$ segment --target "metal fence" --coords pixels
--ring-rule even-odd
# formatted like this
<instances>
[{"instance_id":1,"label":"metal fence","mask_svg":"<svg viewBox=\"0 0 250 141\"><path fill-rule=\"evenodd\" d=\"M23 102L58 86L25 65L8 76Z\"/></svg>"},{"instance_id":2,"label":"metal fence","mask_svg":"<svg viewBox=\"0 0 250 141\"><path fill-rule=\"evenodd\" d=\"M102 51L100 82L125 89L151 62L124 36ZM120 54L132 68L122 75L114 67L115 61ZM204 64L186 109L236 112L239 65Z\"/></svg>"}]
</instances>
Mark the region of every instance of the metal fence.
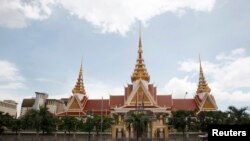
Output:
<instances>
[{"instance_id":1,"label":"metal fence","mask_svg":"<svg viewBox=\"0 0 250 141\"><path fill-rule=\"evenodd\" d=\"M23 134L19 135L11 134L3 134L5 135L0 135L0 141L88 141L88 135L84 134L73 134L69 135L61 134L40 135L32 134ZM139 141L199 141L198 135L196 134L191 134L187 137L182 135L183 134L172 134L166 139L153 139L143 138L139 138ZM136 141L136 138L125 139L125 138L118 139L112 140L111 135L104 135L100 136L92 135L91 134L90 141Z\"/></svg>"}]
</instances>

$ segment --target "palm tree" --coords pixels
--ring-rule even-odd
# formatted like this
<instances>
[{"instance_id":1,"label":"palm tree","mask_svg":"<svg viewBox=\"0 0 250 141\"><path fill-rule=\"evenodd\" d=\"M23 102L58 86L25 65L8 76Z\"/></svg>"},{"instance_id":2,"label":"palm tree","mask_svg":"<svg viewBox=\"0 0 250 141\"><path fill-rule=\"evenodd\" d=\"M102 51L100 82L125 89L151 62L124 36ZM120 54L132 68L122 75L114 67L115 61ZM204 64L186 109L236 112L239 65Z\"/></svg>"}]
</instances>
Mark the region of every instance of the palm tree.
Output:
<instances>
[{"instance_id":1,"label":"palm tree","mask_svg":"<svg viewBox=\"0 0 250 141\"><path fill-rule=\"evenodd\" d=\"M102 125L101 120L102 120L101 116L97 115L98 116L94 116L93 120L96 132L97 137L99 134L100 129L101 131L101 123Z\"/></svg>"},{"instance_id":2,"label":"palm tree","mask_svg":"<svg viewBox=\"0 0 250 141\"><path fill-rule=\"evenodd\" d=\"M1 135L4 131L6 127L7 128L11 127L11 122L13 119L14 118L7 113L4 113L0 111L0 133Z\"/></svg>"},{"instance_id":3,"label":"palm tree","mask_svg":"<svg viewBox=\"0 0 250 141\"><path fill-rule=\"evenodd\" d=\"M46 131L46 133L50 133L52 130L56 128L57 124L57 119L53 117L52 112L51 114L45 104L45 107L40 107L40 109L39 110L31 109L26 112L25 115L21 116L18 120L14 120L12 129L16 131L19 130L20 126L21 126L22 129L25 129L36 130L38 136L39 131L42 130L43 135Z\"/></svg>"},{"instance_id":4,"label":"palm tree","mask_svg":"<svg viewBox=\"0 0 250 141\"><path fill-rule=\"evenodd\" d=\"M114 123L117 124L118 124L118 114L114 113L113 115L112 113L112 118L114 119Z\"/></svg>"},{"instance_id":5,"label":"palm tree","mask_svg":"<svg viewBox=\"0 0 250 141\"><path fill-rule=\"evenodd\" d=\"M115 122L114 119L110 117L105 117L104 115L103 119L102 132L105 131L105 130L110 128L112 124L116 123Z\"/></svg>"},{"instance_id":6,"label":"palm tree","mask_svg":"<svg viewBox=\"0 0 250 141\"><path fill-rule=\"evenodd\" d=\"M89 132L88 133L88 141L90 141L90 136L91 130L92 132L95 125L94 124L93 116L87 116L86 121L83 126L85 131Z\"/></svg>"},{"instance_id":7,"label":"palm tree","mask_svg":"<svg viewBox=\"0 0 250 141\"><path fill-rule=\"evenodd\" d=\"M128 129L129 135L128 139L130 140L131 135L131 131L132 125L131 125L133 121L132 118L128 118L127 120L126 118L126 128Z\"/></svg>"},{"instance_id":8,"label":"palm tree","mask_svg":"<svg viewBox=\"0 0 250 141\"><path fill-rule=\"evenodd\" d=\"M18 133L21 129L21 119L13 119L12 122L12 131L15 131L16 133L17 135Z\"/></svg>"},{"instance_id":9,"label":"palm tree","mask_svg":"<svg viewBox=\"0 0 250 141\"><path fill-rule=\"evenodd\" d=\"M229 106L228 109L227 114L228 112L228 121L226 121L230 124L246 124L248 123L249 125L250 121L250 117L248 113L245 111L249 108L247 107L243 107L239 109L233 106Z\"/></svg>"},{"instance_id":10,"label":"palm tree","mask_svg":"<svg viewBox=\"0 0 250 141\"><path fill-rule=\"evenodd\" d=\"M136 137L137 141L138 141L139 137L141 137L143 133L147 130L148 121L149 121L147 117L146 117L144 113L137 111L138 112L134 112L128 119L126 119L127 124L129 127L129 129L131 124L133 128L136 132Z\"/></svg>"},{"instance_id":11,"label":"palm tree","mask_svg":"<svg viewBox=\"0 0 250 141\"><path fill-rule=\"evenodd\" d=\"M83 131L84 129L84 121L82 117L79 119L78 118L77 125L77 129L76 127L77 131Z\"/></svg>"},{"instance_id":12,"label":"palm tree","mask_svg":"<svg viewBox=\"0 0 250 141\"><path fill-rule=\"evenodd\" d=\"M67 130L70 136L70 132L75 130L76 125L77 121L78 120L74 117L67 116L63 117L62 118L62 123L64 124L62 124L65 131L66 132Z\"/></svg>"},{"instance_id":13,"label":"palm tree","mask_svg":"<svg viewBox=\"0 0 250 141\"><path fill-rule=\"evenodd\" d=\"M210 124L225 124L226 118L227 118L227 114L225 112L217 111L203 111L201 112L200 112L197 118L198 118L199 124L201 131L207 131L207 126Z\"/></svg>"},{"instance_id":14,"label":"palm tree","mask_svg":"<svg viewBox=\"0 0 250 141\"><path fill-rule=\"evenodd\" d=\"M53 121L54 122L52 113L49 112L47 107L46 106L44 107L40 107L39 113L38 113L41 120L40 123L41 128L43 135L46 131L46 133L50 133L52 130L54 126L54 125Z\"/></svg>"},{"instance_id":15,"label":"palm tree","mask_svg":"<svg viewBox=\"0 0 250 141\"><path fill-rule=\"evenodd\" d=\"M61 126L63 124L61 119L56 117L54 117L52 123L53 121L53 131L55 131L55 136L57 136L57 133Z\"/></svg>"},{"instance_id":16,"label":"palm tree","mask_svg":"<svg viewBox=\"0 0 250 141\"><path fill-rule=\"evenodd\" d=\"M37 136L41 128L41 117L39 115L39 111L34 109L31 109L27 111L25 115L21 117L22 125L23 129L35 129L37 133Z\"/></svg>"},{"instance_id":17,"label":"palm tree","mask_svg":"<svg viewBox=\"0 0 250 141\"><path fill-rule=\"evenodd\" d=\"M170 125L171 125L176 129L179 131L181 131L183 135L183 140L184 138L185 131L188 131L190 128L192 122L193 122L194 112L192 111L180 110L176 110L178 111L173 111L172 113L172 117L170 119Z\"/></svg>"}]
</instances>

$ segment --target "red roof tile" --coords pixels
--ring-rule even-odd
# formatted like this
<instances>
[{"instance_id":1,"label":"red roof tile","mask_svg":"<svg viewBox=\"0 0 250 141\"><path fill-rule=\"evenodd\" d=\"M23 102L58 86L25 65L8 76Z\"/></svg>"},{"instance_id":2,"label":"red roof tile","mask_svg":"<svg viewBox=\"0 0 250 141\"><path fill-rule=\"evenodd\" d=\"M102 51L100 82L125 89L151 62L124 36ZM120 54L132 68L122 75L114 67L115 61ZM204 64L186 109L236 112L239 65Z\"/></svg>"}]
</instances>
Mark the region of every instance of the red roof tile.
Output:
<instances>
[{"instance_id":1,"label":"red roof tile","mask_svg":"<svg viewBox=\"0 0 250 141\"><path fill-rule=\"evenodd\" d=\"M103 102L103 110L106 111L104 110L109 109L109 99L102 99L104 100L100 99L89 99L86 104L84 108L84 110L93 110L98 111L100 110L101 112L102 104L102 100Z\"/></svg>"},{"instance_id":2,"label":"red roof tile","mask_svg":"<svg viewBox=\"0 0 250 141\"><path fill-rule=\"evenodd\" d=\"M145 105L144 108L159 108L156 106L152 106L154 105L150 106L152 105L148 106ZM128 105L128 106L123 107L125 108L135 108L137 107L133 106Z\"/></svg>"},{"instance_id":3,"label":"red roof tile","mask_svg":"<svg viewBox=\"0 0 250 141\"><path fill-rule=\"evenodd\" d=\"M65 115L72 116L76 116L74 117L81 115L79 116L83 116L86 114L82 112L78 113L80 112L61 112L63 113L59 113L55 115L60 117L61 116L67 116Z\"/></svg>"},{"instance_id":4,"label":"red roof tile","mask_svg":"<svg viewBox=\"0 0 250 141\"><path fill-rule=\"evenodd\" d=\"M105 110L105 111L100 112L102 111L93 111L94 116L95 115L98 115L109 116L110 112L109 110ZM86 110L86 112L87 112L87 111Z\"/></svg>"},{"instance_id":5,"label":"red roof tile","mask_svg":"<svg viewBox=\"0 0 250 141\"><path fill-rule=\"evenodd\" d=\"M173 105L172 109L175 110L193 110L197 109L197 106L194 99L173 99Z\"/></svg>"},{"instance_id":6,"label":"red roof tile","mask_svg":"<svg viewBox=\"0 0 250 141\"><path fill-rule=\"evenodd\" d=\"M159 106L164 107L172 107L172 95L157 95L157 102Z\"/></svg>"},{"instance_id":7,"label":"red roof tile","mask_svg":"<svg viewBox=\"0 0 250 141\"><path fill-rule=\"evenodd\" d=\"M113 108L117 106L117 107L125 105L124 104L124 96L122 95L116 96L112 95L111 97L110 95L110 107Z\"/></svg>"}]
</instances>

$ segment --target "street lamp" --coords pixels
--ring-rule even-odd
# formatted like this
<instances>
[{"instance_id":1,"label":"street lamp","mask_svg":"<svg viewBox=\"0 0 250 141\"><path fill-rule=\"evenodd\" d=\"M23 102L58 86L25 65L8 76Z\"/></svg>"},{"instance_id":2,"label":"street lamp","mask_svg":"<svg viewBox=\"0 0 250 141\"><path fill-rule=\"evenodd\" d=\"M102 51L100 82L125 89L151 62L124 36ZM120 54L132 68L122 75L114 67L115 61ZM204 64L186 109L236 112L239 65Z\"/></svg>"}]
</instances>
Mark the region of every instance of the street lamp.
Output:
<instances>
[{"instance_id":1,"label":"street lamp","mask_svg":"<svg viewBox=\"0 0 250 141\"><path fill-rule=\"evenodd\" d=\"M186 90L184 97L184 101L186 97L186 96L188 93Z\"/></svg>"},{"instance_id":2,"label":"street lamp","mask_svg":"<svg viewBox=\"0 0 250 141\"><path fill-rule=\"evenodd\" d=\"M185 101L186 95L189 93L186 91L184 96L183 105L183 109L182 110L186 109L184 108L185 106Z\"/></svg>"}]
</instances>

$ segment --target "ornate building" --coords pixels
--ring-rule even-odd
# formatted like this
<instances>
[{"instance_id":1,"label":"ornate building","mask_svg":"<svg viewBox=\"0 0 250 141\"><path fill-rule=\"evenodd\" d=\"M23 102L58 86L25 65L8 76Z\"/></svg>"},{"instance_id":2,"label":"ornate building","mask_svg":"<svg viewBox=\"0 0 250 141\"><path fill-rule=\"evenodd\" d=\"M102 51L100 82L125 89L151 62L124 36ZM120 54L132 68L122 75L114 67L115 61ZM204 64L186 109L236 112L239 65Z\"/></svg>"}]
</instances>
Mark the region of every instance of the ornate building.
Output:
<instances>
[{"instance_id":1,"label":"ornate building","mask_svg":"<svg viewBox=\"0 0 250 141\"><path fill-rule=\"evenodd\" d=\"M120 136L127 137L131 134L133 137L133 130L132 128L131 133L126 129L125 120L131 111L134 111L139 109L145 111L145 112L154 116L149 124L147 132L147 137L155 138L156 137L168 137L168 126L164 117L166 115L170 115L171 111L180 110L193 110L198 113L201 111L206 111L217 110L217 106L214 97L210 94L210 89L206 82L201 63L200 60L200 70L198 87L196 93L195 97L192 99L174 99L171 94L167 95L159 95L157 92L157 88L154 84L150 83L150 76L146 68L143 57L143 51L142 47L141 34L139 40L138 50L136 64L133 72L131 78L131 83L127 85L124 89L124 94L118 95L111 95L109 99L89 99L84 86L83 80L83 76L82 63L81 65L79 75L75 86L72 91L72 95L69 99L66 110L65 112L57 113L57 116L72 116L79 117L86 116L90 109L95 114L113 115L114 114L118 116L118 120L117 124L112 126L112 137L116 138Z\"/></svg>"}]
</instances>

